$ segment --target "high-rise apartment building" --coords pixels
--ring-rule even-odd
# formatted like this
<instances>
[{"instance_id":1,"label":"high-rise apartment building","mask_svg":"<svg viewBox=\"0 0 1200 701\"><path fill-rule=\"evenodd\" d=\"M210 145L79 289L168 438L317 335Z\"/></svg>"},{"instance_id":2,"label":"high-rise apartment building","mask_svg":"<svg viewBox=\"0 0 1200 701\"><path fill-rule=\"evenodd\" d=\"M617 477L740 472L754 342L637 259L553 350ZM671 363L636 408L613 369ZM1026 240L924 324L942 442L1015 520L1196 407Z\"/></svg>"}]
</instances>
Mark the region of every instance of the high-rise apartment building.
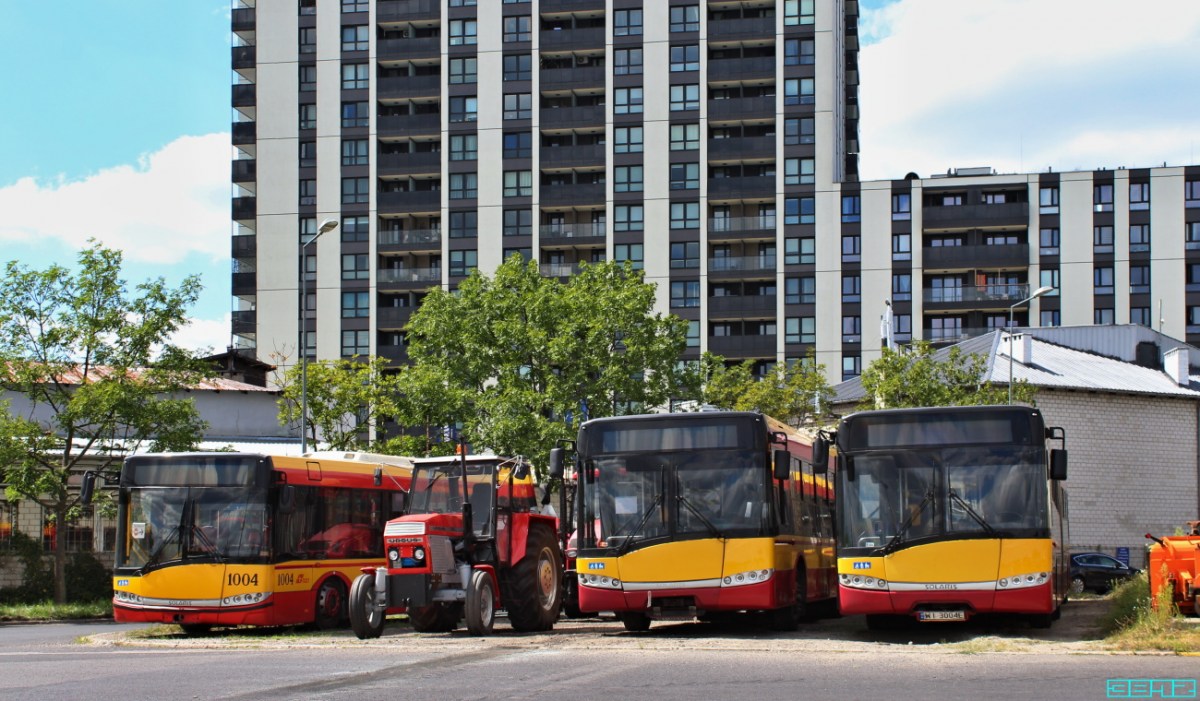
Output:
<instances>
[{"instance_id":1,"label":"high-rise apartment building","mask_svg":"<svg viewBox=\"0 0 1200 701\"><path fill-rule=\"evenodd\" d=\"M234 345L262 358L295 363L299 344L311 359L371 353L405 361L403 327L431 287L454 287L475 268L488 272L511 254L537 260L545 276L570 276L581 262L627 259L657 285L659 307L690 321L688 359L707 351L766 367L815 351L834 381L857 374L880 350L879 320L890 303L895 339L955 340L1008 324L1144 323L1191 342L1200 341L1200 167L997 176L988 169L960 169L940 178L857 181L857 2L838 0L236 0L232 16L234 85ZM1018 304L1043 283L1062 292ZM326 218L341 225L308 244Z\"/></svg>"}]
</instances>

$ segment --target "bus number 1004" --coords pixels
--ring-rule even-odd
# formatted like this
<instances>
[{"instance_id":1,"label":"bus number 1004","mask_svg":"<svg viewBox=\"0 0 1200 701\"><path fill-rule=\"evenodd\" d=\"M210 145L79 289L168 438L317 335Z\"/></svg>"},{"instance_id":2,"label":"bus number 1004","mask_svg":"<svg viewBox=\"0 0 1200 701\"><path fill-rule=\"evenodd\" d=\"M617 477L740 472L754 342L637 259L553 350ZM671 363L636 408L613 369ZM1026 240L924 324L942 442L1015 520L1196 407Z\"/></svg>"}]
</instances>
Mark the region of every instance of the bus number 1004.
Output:
<instances>
[{"instance_id":1,"label":"bus number 1004","mask_svg":"<svg viewBox=\"0 0 1200 701\"><path fill-rule=\"evenodd\" d=\"M258 574L236 573L229 573L227 576L227 585L232 586L256 586L258 583Z\"/></svg>"}]
</instances>

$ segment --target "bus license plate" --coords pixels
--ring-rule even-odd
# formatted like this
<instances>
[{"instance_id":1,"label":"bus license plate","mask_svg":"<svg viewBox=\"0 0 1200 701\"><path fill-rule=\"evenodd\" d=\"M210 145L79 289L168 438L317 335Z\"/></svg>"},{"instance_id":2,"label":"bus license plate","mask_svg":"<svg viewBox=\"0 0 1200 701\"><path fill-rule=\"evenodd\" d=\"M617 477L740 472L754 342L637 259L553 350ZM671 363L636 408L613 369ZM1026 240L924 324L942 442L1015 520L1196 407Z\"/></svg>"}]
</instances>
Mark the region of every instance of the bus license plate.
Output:
<instances>
[{"instance_id":1,"label":"bus license plate","mask_svg":"<svg viewBox=\"0 0 1200 701\"><path fill-rule=\"evenodd\" d=\"M958 610L956 611L919 611L919 621L966 621L966 616L965 611Z\"/></svg>"}]
</instances>

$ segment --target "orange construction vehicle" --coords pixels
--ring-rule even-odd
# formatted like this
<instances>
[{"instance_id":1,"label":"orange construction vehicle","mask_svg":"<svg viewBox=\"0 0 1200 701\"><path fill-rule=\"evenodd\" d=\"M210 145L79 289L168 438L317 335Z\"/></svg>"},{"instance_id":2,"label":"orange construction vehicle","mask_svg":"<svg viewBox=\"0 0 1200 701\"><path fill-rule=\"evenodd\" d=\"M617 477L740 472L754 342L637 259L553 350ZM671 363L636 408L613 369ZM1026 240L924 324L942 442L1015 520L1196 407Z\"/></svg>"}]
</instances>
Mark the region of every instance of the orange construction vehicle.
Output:
<instances>
[{"instance_id":1,"label":"orange construction vehicle","mask_svg":"<svg viewBox=\"0 0 1200 701\"><path fill-rule=\"evenodd\" d=\"M1181 613L1187 615L1199 615L1200 611L1196 601L1200 596L1200 521L1188 521L1186 535L1157 538L1148 533L1146 537L1156 542L1149 549L1148 567L1152 605L1157 605L1158 597L1164 586L1171 586L1173 601Z\"/></svg>"}]
</instances>

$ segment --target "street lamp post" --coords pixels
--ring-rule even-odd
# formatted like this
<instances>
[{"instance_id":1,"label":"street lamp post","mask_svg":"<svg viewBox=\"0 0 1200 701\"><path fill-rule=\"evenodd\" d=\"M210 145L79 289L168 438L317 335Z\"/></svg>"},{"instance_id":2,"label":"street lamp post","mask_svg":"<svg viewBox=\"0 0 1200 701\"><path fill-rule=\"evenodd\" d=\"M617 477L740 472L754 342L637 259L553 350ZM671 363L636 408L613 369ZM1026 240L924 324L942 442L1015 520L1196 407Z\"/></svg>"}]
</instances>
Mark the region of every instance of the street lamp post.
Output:
<instances>
[{"instance_id":1,"label":"street lamp post","mask_svg":"<svg viewBox=\"0 0 1200 701\"><path fill-rule=\"evenodd\" d=\"M307 425L307 355L306 335L307 317L307 268L305 256L308 247L324 234L336 228L340 223L335 219L326 219L321 224L316 234L300 246L301 258L301 308L298 348L300 352L301 374L301 397L300 438L301 456L307 452L307 437L306 433Z\"/></svg>"},{"instance_id":2,"label":"street lamp post","mask_svg":"<svg viewBox=\"0 0 1200 701\"><path fill-rule=\"evenodd\" d=\"M1013 359L1013 327L1014 321L1013 317L1015 308L1028 303L1037 298L1055 290L1050 286L1042 286L1026 298L1014 304L1009 307L1008 333L1009 347L1008 398L1008 403L1012 405L1013 399L1013 382L1014 378L1013 374L1014 370Z\"/></svg>"}]
</instances>

